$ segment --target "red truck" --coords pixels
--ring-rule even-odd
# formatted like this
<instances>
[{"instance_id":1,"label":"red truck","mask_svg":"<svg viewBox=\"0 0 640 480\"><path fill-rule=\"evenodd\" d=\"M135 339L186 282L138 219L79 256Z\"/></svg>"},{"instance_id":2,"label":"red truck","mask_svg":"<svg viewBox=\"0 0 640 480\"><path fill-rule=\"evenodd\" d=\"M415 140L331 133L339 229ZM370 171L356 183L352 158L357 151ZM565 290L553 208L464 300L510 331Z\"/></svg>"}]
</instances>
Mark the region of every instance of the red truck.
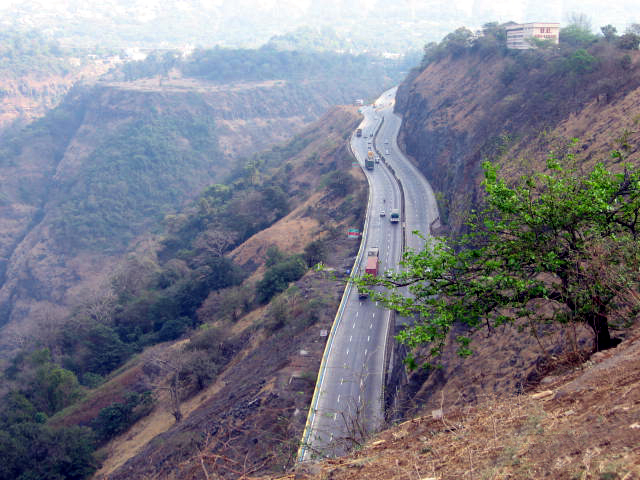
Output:
<instances>
[{"instance_id":1,"label":"red truck","mask_svg":"<svg viewBox=\"0 0 640 480\"><path fill-rule=\"evenodd\" d=\"M367 261L365 269L365 273L375 276L377 276L378 272L379 260L379 247L372 247L367 253Z\"/></svg>"}]
</instances>

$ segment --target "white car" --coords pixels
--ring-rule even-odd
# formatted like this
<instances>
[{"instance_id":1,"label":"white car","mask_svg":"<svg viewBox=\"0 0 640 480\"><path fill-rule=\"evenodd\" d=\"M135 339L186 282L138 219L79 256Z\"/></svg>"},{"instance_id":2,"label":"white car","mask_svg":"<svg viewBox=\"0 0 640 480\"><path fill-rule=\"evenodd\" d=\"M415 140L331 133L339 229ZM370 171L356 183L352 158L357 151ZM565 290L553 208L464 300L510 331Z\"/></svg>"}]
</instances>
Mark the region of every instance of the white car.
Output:
<instances>
[{"instance_id":1,"label":"white car","mask_svg":"<svg viewBox=\"0 0 640 480\"><path fill-rule=\"evenodd\" d=\"M386 215L385 211L383 210L380 211L380 216L383 217Z\"/></svg>"}]
</instances>

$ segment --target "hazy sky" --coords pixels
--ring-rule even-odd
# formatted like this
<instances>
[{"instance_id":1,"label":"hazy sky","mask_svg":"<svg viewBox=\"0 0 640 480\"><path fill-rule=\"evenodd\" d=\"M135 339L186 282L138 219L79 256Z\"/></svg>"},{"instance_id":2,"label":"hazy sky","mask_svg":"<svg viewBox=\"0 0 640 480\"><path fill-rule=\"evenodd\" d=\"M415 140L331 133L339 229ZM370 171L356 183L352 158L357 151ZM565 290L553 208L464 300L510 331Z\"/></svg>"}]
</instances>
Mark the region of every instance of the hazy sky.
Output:
<instances>
[{"instance_id":1,"label":"hazy sky","mask_svg":"<svg viewBox=\"0 0 640 480\"><path fill-rule=\"evenodd\" d=\"M353 32L370 34L372 38L382 35L413 35L421 40L439 40L449 32L460 26L476 28L489 21L505 22L511 20L519 22L550 21L566 24L571 13L584 13L591 19L593 30L597 32L600 26L612 23L621 33L631 23L640 23L640 0L364 0L0 0L0 25L45 30L64 36L67 32L76 38L102 35L102 40L135 41L136 33L154 43L165 37L173 42L201 43L260 44L268 40L272 35L286 33L302 26L331 26L343 34Z\"/></svg>"}]
</instances>

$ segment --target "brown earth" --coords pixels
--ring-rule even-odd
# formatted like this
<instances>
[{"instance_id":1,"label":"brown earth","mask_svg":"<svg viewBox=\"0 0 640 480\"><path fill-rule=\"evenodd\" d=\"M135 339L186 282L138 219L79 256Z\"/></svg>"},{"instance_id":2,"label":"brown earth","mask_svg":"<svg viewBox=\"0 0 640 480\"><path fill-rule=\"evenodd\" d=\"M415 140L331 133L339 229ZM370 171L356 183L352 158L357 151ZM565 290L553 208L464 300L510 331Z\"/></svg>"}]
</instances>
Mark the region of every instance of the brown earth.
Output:
<instances>
[{"instance_id":1,"label":"brown earth","mask_svg":"<svg viewBox=\"0 0 640 480\"><path fill-rule=\"evenodd\" d=\"M584 364L576 364L567 371L545 377L535 390L519 395L485 395L475 403L453 405L451 399L445 398L440 405L381 433L352 455L301 467L297 474L259 478L309 480L369 480L528 479L640 479L640 329L636 328L630 337L614 349L596 354Z\"/></svg>"},{"instance_id":2,"label":"brown earth","mask_svg":"<svg viewBox=\"0 0 640 480\"><path fill-rule=\"evenodd\" d=\"M99 290L118 267L123 252L85 251L77 255L64 253L67 246L56 243L49 226L60 213L59 206L65 202L65 189L79 180L78 176L103 138L129 122L146 118L149 109L178 116L200 115L215 120L222 154L210 159L209 168L196 176L181 175L175 182L180 185L188 184L174 208L179 208L207 185L223 179L243 157L254 153L275 142L289 139L328 109L334 93L293 85L281 81L231 84L223 86L183 79L162 80L147 79L128 83L99 82L94 86L87 86L66 97L66 105L73 114L64 134L53 137L35 131L14 160L0 165L0 300L0 357L6 357L18 347L34 340L34 329L38 323L58 323L92 291ZM136 243L148 232L137 231ZM187 142L183 142L184 151L190 151ZM155 227L150 222L147 231Z\"/></svg>"},{"instance_id":3,"label":"brown earth","mask_svg":"<svg viewBox=\"0 0 640 480\"><path fill-rule=\"evenodd\" d=\"M69 73L64 75L55 73L47 74L27 74L18 78L8 75L0 76L0 90L3 94L0 99L0 130L16 122L24 124L44 115L46 111L56 106L75 83L81 81L92 81L108 71L111 66L100 60L85 60L83 65L79 59L75 59L74 66L70 66Z\"/></svg>"},{"instance_id":4,"label":"brown earth","mask_svg":"<svg viewBox=\"0 0 640 480\"><path fill-rule=\"evenodd\" d=\"M184 420L175 425L161 395L153 412L101 449L102 469L94 476L98 479L164 478L202 478L202 457L212 458L216 464L209 470L219 478L237 478L238 469L257 471L280 471L291 466L303 428L326 338L343 291L342 282L322 272L310 271L283 297L290 315L287 325L274 331L264 330L271 314L269 306L255 308L232 325L218 320L213 312L207 324L222 327L238 340L240 347L211 386L183 401ZM360 119L355 107L336 108L310 130L315 139L294 158L290 159L288 169L294 210L271 227L253 236L229 254L238 262L252 262L257 272L245 282L248 287L261 276L264 253L269 246L275 245L287 253L300 253L309 241L323 237L328 242L330 253L326 261L327 267L341 270L352 261L358 245L345 234L348 227L361 222L366 199L366 184L362 170L353 166L346 149L346 138ZM100 411L98 407L113 401L114 384L120 384L123 391L132 386L131 381L143 367L146 351L89 398L63 417L66 424L82 423ZM348 170L358 181L352 195L360 200L355 207L345 208L344 199L331 196L322 185L323 175L335 169ZM318 301L317 317L308 325L296 323ZM160 345L154 349L176 348Z\"/></svg>"}]
</instances>

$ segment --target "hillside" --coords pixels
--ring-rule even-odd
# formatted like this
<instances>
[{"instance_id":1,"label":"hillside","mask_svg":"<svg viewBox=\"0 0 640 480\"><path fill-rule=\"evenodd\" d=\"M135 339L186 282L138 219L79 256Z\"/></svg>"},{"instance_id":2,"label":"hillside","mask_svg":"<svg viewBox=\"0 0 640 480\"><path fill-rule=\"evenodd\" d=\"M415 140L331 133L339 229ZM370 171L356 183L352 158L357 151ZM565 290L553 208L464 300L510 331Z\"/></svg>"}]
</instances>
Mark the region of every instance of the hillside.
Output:
<instances>
[{"instance_id":1,"label":"hillside","mask_svg":"<svg viewBox=\"0 0 640 480\"><path fill-rule=\"evenodd\" d=\"M88 50L62 48L58 42L48 39L40 33L35 31L18 32L6 28L0 35L0 133L6 128L12 126L16 128L40 117L60 102L75 82L92 80L107 72L110 67L110 63L94 54L90 55Z\"/></svg>"},{"instance_id":2,"label":"hillside","mask_svg":"<svg viewBox=\"0 0 640 480\"><path fill-rule=\"evenodd\" d=\"M375 480L426 479L450 480L466 478L509 479L543 478L564 479L634 479L640 476L640 333L636 327L632 336L614 350L597 354L587 363L547 377L537 389L515 397L501 397L489 393L475 404L452 406L450 397L444 397L433 410L427 409L417 416L392 427L372 439L358 451L349 456L303 467L294 475L267 477L271 479L318 480L322 479L353 480L365 478Z\"/></svg>"},{"instance_id":3,"label":"hillside","mask_svg":"<svg viewBox=\"0 0 640 480\"><path fill-rule=\"evenodd\" d=\"M161 395L154 410L122 436L117 437L104 448L104 465L95 478L198 478L202 455L218 456L217 472L223 478L233 478L240 464L253 471L276 471L290 466L302 431L318 365L324 344L321 331L330 327L341 293L340 284L323 274L310 271L267 305L249 303L230 318L219 303L230 302L229 292L212 292L199 309L198 317L209 329L195 332L189 343L212 341L207 332L218 332L218 338L226 344L224 362L211 384L184 399L182 421L175 424ZM239 288L249 292L268 275L270 255L274 247L288 255L307 252L309 244L321 242L324 262L339 271L349 266L357 244L343 235L349 225L359 224L366 199L361 171L351 165L344 138L354 127L358 119L354 109L335 109L297 139L306 145L302 150L282 159L287 163L276 168L274 177L287 176L292 211L267 228L254 234L227 255L252 274ZM148 370L159 348L167 353L183 348L184 341L173 346L165 345L143 353L94 395L97 399L120 383L119 389L136 388L131 382L138 372ZM111 399L108 395L99 400L81 404L63 420L67 424L86 421ZM345 190L330 181L336 171L347 171Z\"/></svg>"},{"instance_id":4,"label":"hillside","mask_svg":"<svg viewBox=\"0 0 640 480\"><path fill-rule=\"evenodd\" d=\"M274 143L290 138L334 104L348 102L364 93L378 90L390 80L384 76L366 79L364 90L354 77L348 87L335 85L325 74L320 82L269 80L225 83L172 75L78 86L67 95L62 103L43 118L13 134L4 142L0 167L2 209L0 215L3 234L0 240L0 322L3 332L0 349L6 352L25 342L33 342L35 325L55 325L70 312L70 308L95 294L118 267L117 260L128 250L148 249L141 235L158 231L164 215L172 213L207 185L221 181L241 166L242 159Z\"/></svg>"},{"instance_id":5,"label":"hillside","mask_svg":"<svg viewBox=\"0 0 640 480\"><path fill-rule=\"evenodd\" d=\"M3 369L1 382L0 433L0 478L37 477L85 478L99 468L96 478L187 478L201 469L200 455L219 455L219 474L233 479L239 464L252 471L275 472L291 465L303 427L326 334L330 327L343 287L340 280L311 268L322 261L340 276L350 266L359 245L345 234L349 227L362 225L367 193L362 172L353 164L346 141L360 119L355 107L336 108L291 141L254 155L222 183L210 185L166 220L159 235L142 243L121 262L101 288L57 324L39 325L40 344L20 351Z\"/></svg>"},{"instance_id":6,"label":"hillside","mask_svg":"<svg viewBox=\"0 0 640 480\"><path fill-rule=\"evenodd\" d=\"M570 138L579 138L579 156L587 162L606 159L625 131L630 148L628 155L629 161L638 161L637 100L640 90L640 55L638 51L617 49L603 41L590 48L585 61L576 59L576 49L537 51L506 51L493 45L478 45L446 58L429 62L424 69L415 71L399 88L396 109L404 119L399 141L441 196L440 211L452 232L460 231L465 213L477 202L482 162L487 159L498 163L514 176L523 171L540 170L550 150L565 152Z\"/></svg>"}]
</instances>

